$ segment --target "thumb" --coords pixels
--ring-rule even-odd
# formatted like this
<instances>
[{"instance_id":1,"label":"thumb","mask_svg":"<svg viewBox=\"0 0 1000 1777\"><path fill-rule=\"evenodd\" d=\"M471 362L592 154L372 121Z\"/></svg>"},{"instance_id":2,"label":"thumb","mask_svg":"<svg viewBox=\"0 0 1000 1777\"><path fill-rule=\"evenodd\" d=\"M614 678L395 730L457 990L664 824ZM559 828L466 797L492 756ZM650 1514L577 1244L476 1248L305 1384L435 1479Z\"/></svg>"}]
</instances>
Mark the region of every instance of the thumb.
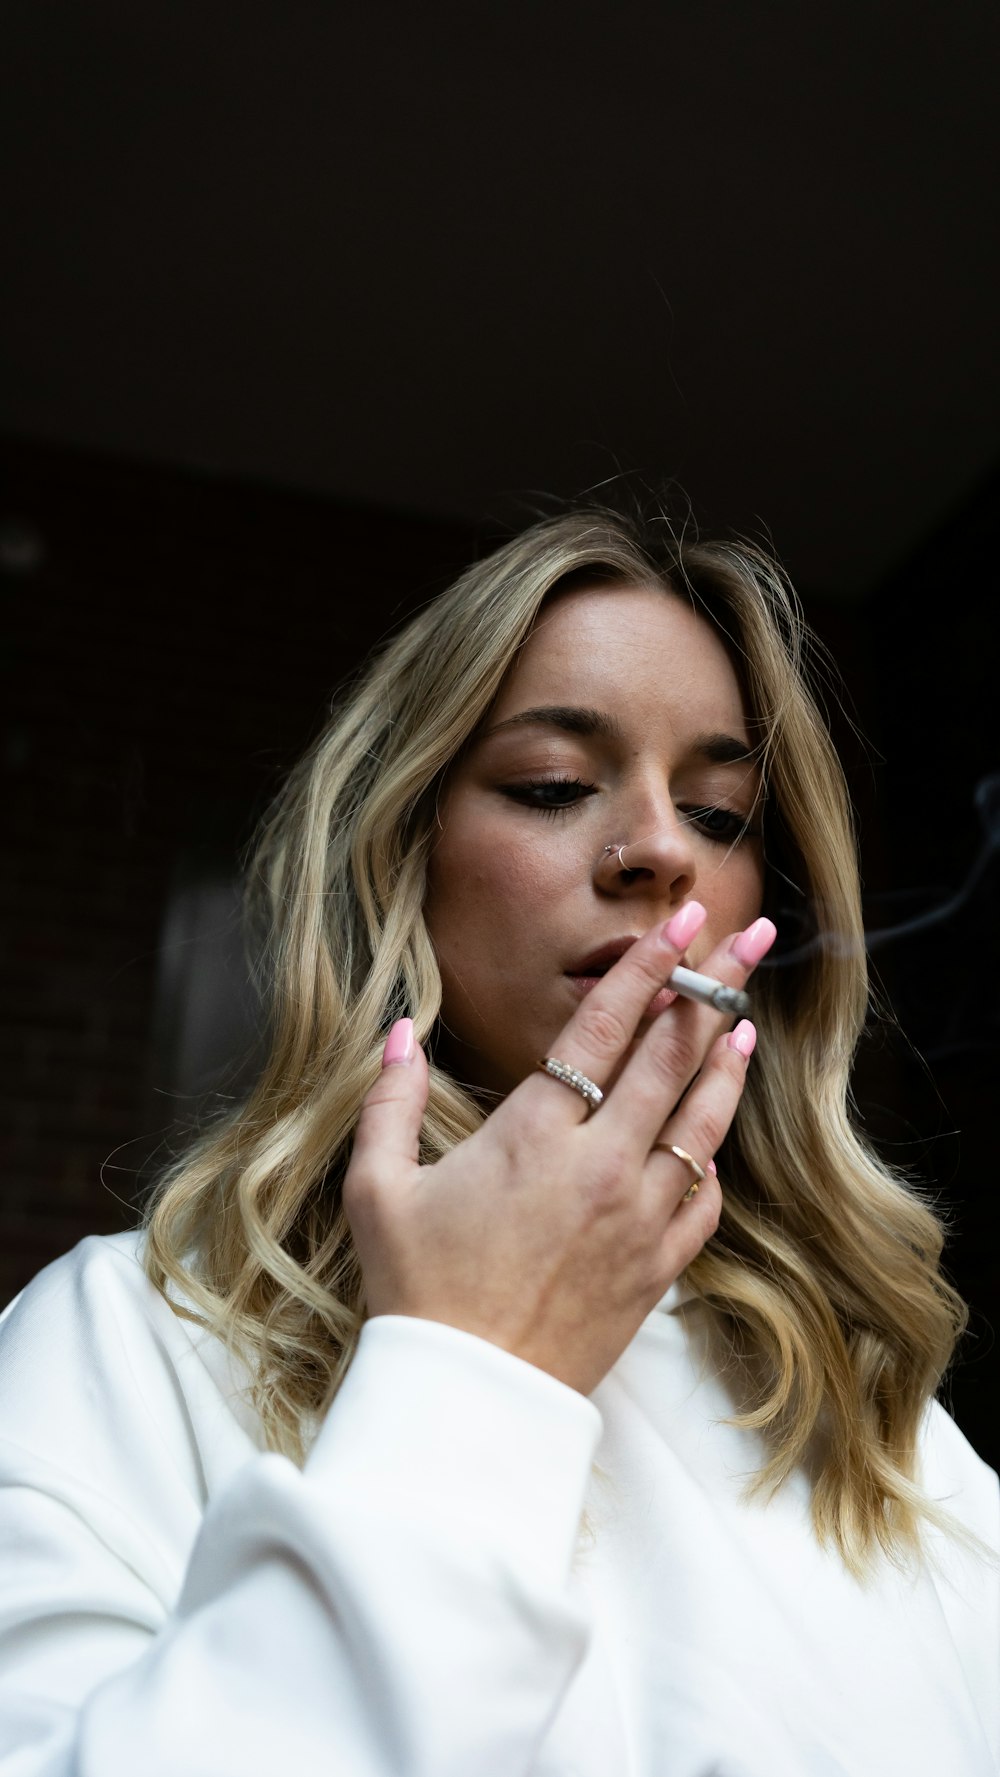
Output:
<instances>
[{"instance_id":1,"label":"thumb","mask_svg":"<svg viewBox=\"0 0 1000 1777\"><path fill-rule=\"evenodd\" d=\"M414 1038L412 1018L402 1018L391 1026L383 1054L382 1070L363 1101L353 1144L352 1165L380 1174L392 1160L417 1165L420 1133L429 1091L429 1074L425 1054Z\"/></svg>"}]
</instances>

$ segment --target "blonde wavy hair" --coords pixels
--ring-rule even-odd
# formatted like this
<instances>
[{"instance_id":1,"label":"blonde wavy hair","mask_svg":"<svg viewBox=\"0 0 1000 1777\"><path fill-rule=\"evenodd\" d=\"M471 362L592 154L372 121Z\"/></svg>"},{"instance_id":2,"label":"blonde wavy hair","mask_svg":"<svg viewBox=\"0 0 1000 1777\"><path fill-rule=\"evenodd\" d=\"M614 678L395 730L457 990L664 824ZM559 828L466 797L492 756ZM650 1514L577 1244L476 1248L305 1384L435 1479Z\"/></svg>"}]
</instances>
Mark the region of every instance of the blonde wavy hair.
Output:
<instances>
[{"instance_id":1,"label":"blonde wavy hair","mask_svg":"<svg viewBox=\"0 0 1000 1777\"><path fill-rule=\"evenodd\" d=\"M851 1125L850 1071L870 1002L854 836L845 779L807 675L811 641L794 595L777 563L749 542L685 540L666 520L591 506L545 519L468 571L373 657L264 818L247 875L250 916L262 937L267 1059L246 1101L211 1123L160 1178L144 1215L147 1274L176 1311L212 1331L245 1361L267 1444L301 1463L313 1428L347 1372L365 1316L363 1279L340 1197L360 1104L377 1075L388 1026L406 1013L433 1057L421 1156L430 1164L479 1127L487 1110L433 1060L442 984L422 912L439 795L449 767L485 717L544 603L569 580L652 586L690 600L726 639L756 729L765 784L766 907L788 933L787 896L801 913L790 949L754 979L754 1015L762 1036L742 1104L718 1162L725 1196L720 1227L685 1273L710 1310L715 1346L743 1409L730 1423L760 1430L769 1457L746 1491L773 1495L800 1462L811 1472L815 1535L863 1579L881 1552L900 1565L919 1555L926 1521L969 1542L964 1530L921 1490L916 1460L921 1422L967 1324L967 1307L939 1269L945 1229L928 1193L886 1169Z\"/></svg>"}]
</instances>

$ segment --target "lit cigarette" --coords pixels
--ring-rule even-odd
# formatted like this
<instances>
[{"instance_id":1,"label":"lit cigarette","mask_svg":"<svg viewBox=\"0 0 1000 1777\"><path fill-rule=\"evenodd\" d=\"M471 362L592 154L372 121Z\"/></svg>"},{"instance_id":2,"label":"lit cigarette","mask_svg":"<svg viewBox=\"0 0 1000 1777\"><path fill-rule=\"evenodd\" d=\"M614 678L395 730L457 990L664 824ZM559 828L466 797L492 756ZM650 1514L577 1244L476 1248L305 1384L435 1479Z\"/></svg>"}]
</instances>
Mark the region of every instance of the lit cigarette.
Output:
<instances>
[{"instance_id":1,"label":"lit cigarette","mask_svg":"<svg viewBox=\"0 0 1000 1777\"><path fill-rule=\"evenodd\" d=\"M745 1017L749 1013L751 1004L749 995L745 992L731 987L715 979L679 966L670 975L667 985L682 996L726 1013Z\"/></svg>"}]
</instances>

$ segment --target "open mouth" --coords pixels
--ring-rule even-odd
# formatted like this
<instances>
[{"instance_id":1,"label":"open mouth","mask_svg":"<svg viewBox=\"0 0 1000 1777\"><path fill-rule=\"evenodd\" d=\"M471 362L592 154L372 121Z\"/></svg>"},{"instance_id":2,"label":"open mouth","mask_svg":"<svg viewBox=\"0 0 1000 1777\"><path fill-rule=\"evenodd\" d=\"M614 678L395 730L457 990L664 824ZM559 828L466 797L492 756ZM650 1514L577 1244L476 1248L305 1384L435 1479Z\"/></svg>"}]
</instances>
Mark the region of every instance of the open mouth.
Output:
<instances>
[{"instance_id":1,"label":"open mouth","mask_svg":"<svg viewBox=\"0 0 1000 1777\"><path fill-rule=\"evenodd\" d=\"M566 971L566 976L573 984L575 991L582 997L594 987L609 971L636 939L630 938L616 941L591 955L574 968ZM674 990L664 985L651 999L644 1016L655 1017L667 1009L679 996Z\"/></svg>"},{"instance_id":2,"label":"open mouth","mask_svg":"<svg viewBox=\"0 0 1000 1777\"><path fill-rule=\"evenodd\" d=\"M637 940L636 935L626 934L609 941L588 953L576 964L566 972L573 978L592 980L602 978Z\"/></svg>"}]
</instances>

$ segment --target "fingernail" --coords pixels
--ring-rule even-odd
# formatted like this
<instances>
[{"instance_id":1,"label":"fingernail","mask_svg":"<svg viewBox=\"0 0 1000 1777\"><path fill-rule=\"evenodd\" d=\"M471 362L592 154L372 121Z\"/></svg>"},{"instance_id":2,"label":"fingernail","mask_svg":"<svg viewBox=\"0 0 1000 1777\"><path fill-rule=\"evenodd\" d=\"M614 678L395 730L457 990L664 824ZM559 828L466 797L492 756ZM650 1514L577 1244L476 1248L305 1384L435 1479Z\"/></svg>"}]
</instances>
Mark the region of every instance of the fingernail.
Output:
<instances>
[{"instance_id":1,"label":"fingernail","mask_svg":"<svg viewBox=\"0 0 1000 1777\"><path fill-rule=\"evenodd\" d=\"M706 1164L706 1170L713 1175L717 1175L717 1167L715 1162L713 1159L709 1159Z\"/></svg>"},{"instance_id":2,"label":"fingernail","mask_svg":"<svg viewBox=\"0 0 1000 1777\"><path fill-rule=\"evenodd\" d=\"M707 916L705 908L697 901L689 901L667 922L661 928L661 938L677 949L682 951L701 928Z\"/></svg>"},{"instance_id":3,"label":"fingernail","mask_svg":"<svg viewBox=\"0 0 1000 1777\"><path fill-rule=\"evenodd\" d=\"M383 1050L382 1064L383 1068L393 1065L410 1063L414 1054L413 1021L409 1016L396 1021L391 1028Z\"/></svg>"},{"instance_id":4,"label":"fingernail","mask_svg":"<svg viewBox=\"0 0 1000 1777\"><path fill-rule=\"evenodd\" d=\"M755 1048L757 1037L757 1032L753 1023L748 1020L741 1020L727 1038L728 1045L739 1052L745 1059L749 1059Z\"/></svg>"},{"instance_id":5,"label":"fingernail","mask_svg":"<svg viewBox=\"0 0 1000 1777\"><path fill-rule=\"evenodd\" d=\"M776 927L769 919L762 917L756 920L734 940L730 948L733 956L743 967L754 967L764 955L776 937Z\"/></svg>"}]
</instances>

